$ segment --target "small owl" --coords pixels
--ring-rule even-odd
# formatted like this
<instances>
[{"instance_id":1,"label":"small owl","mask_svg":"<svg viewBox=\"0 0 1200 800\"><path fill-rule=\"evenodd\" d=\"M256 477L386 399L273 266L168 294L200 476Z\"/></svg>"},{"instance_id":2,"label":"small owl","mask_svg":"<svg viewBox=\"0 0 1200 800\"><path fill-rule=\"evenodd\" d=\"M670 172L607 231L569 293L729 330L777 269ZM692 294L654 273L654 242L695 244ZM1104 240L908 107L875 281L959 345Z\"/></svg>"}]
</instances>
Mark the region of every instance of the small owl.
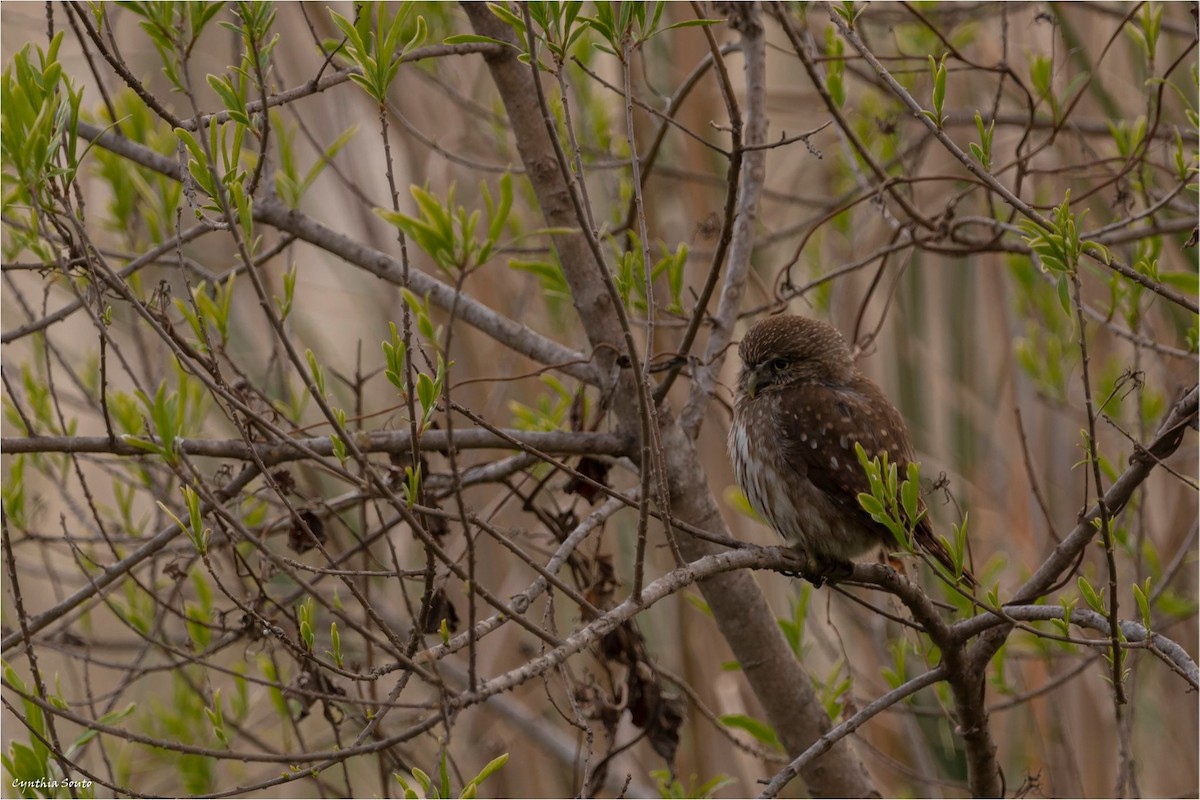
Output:
<instances>
[{"instance_id":1,"label":"small owl","mask_svg":"<svg viewBox=\"0 0 1200 800\"><path fill-rule=\"evenodd\" d=\"M727 441L738 484L753 507L791 546L806 553L825 572L833 572L872 547L896 545L891 533L858 505L857 494L870 491L870 485L856 457L855 444L860 443L870 459L888 453L902 478L914 454L903 418L878 387L856 368L842 335L828 323L797 316L773 316L756 323L743 339L738 350L743 363L738 382L734 417ZM916 544L953 571L952 557L934 535L926 514L915 529ZM974 577L964 572L963 583L975 587Z\"/></svg>"}]
</instances>

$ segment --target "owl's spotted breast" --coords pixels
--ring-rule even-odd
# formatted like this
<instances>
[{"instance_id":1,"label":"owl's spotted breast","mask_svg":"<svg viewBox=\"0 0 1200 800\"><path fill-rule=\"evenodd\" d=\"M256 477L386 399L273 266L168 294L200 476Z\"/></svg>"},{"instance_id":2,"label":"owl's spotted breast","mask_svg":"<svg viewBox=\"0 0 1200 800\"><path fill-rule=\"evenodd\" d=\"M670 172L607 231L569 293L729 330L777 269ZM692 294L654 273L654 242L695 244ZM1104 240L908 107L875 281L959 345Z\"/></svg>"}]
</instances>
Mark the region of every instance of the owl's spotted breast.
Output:
<instances>
[{"instance_id":1,"label":"owl's spotted breast","mask_svg":"<svg viewBox=\"0 0 1200 800\"><path fill-rule=\"evenodd\" d=\"M879 526L867 517L865 526L856 499L855 471L860 469L845 426L822 420L810 407L807 412L802 405L792 409L782 408L770 395L739 402L729 436L729 448L737 481L754 510L793 547L838 561L846 561L884 542ZM840 440L848 442L849 450L840 449Z\"/></svg>"}]
</instances>

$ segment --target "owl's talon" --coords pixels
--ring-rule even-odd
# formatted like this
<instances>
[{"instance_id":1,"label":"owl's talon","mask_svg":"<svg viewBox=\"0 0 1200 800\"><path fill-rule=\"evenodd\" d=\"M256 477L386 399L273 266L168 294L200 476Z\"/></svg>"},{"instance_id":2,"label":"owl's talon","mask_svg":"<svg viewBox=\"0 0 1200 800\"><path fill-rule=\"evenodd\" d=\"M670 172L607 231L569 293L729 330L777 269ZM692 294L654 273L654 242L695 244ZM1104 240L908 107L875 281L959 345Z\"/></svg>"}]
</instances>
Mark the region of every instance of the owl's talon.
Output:
<instances>
[{"instance_id":1,"label":"owl's talon","mask_svg":"<svg viewBox=\"0 0 1200 800\"><path fill-rule=\"evenodd\" d=\"M850 562L823 555L813 554L794 548L786 548L784 551L790 560L797 562L795 569L779 569L780 573L788 577L805 580L812 584L816 589L826 584L836 584L852 576L854 566Z\"/></svg>"},{"instance_id":2,"label":"owl's talon","mask_svg":"<svg viewBox=\"0 0 1200 800\"><path fill-rule=\"evenodd\" d=\"M780 547L775 549L787 560L796 564L794 569L779 568L777 571L784 576L797 579L807 579L807 573L810 571L811 563L806 554L802 551L789 547Z\"/></svg>"},{"instance_id":3,"label":"owl's talon","mask_svg":"<svg viewBox=\"0 0 1200 800\"><path fill-rule=\"evenodd\" d=\"M826 582L826 577L820 573L816 572L809 572L801 575L800 577L807 581L815 588L820 589Z\"/></svg>"},{"instance_id":4,"label":"owl's talon","mask_svg":"<svg viewBox=\"0 0 1200 800\"><path fill-rule=\"evenodd\" d=\"M810 554L799 551L793 551L803 564L793 571L786 571L784 574L805 580L812 584L815 589L827 584L832 585L843 581L851 577L853 573L853 564L847 561L827 556Z\"/></svg>"},{"instance_id":5,"label":"owl's talon","mask_svg":"<svg viewBox=\"0 0 1200 800\"><path fill-rule=\"evenodd\" d=\"M822 572L825 579L828 583L833 584L840 583L852 577L853 573L853 564L848 561L837 559L828 559L822 566Z\"/></svg>"}]
</instances>

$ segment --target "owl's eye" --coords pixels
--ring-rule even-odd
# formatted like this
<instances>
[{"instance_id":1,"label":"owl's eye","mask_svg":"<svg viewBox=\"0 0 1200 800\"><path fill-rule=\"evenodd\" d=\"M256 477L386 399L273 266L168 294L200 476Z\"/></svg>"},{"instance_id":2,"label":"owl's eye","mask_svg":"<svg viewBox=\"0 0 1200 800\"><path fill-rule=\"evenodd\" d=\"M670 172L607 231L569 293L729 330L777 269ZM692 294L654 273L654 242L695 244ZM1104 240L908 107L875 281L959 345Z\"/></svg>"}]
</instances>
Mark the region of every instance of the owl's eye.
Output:
<instances>
[{"instance_id":1,"label":"owl's eye","mask_svg":"<svg viewBox=\"0 0 1200 800\"><path fill-rule=\"evenodd\" d=\"M783 358L777 358L770 362L770 365L773 370L777 372L781 372L787 369L790 365L790 361Z\"/></svg>"}]
</instances>

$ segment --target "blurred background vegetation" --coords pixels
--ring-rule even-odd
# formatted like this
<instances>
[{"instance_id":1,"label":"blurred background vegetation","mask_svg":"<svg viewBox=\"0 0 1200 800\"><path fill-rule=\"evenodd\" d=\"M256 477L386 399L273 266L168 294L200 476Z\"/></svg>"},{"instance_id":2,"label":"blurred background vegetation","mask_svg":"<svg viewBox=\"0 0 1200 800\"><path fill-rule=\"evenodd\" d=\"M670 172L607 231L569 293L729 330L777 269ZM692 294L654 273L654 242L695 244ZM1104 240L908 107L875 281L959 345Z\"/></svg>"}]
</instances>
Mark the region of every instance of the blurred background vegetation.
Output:
<instances>
[{"instance_id":1,"label":"blurred background vegetation","mask_svg":"<svg viewBox=\"0 0 1200 800\"><path fill-rule=\"evenodd\" d=\"M228 521L198 509L241 472L245 459L170 448L169 438L231 442L331 435L325 402L350 436L447 426L441 383L449 376L458 427L607 432L603 396L564 370L549 369L327 246L245 218L267 194L353 242L400 259L399 228L411 271L429 274L586 359L591 350L483 56L463 9L453 4L130 4L3 4L3 246L5 794L21 775L102 779L79 795L249 793L258 796L402 796L405 783L425 796L456 794L482 776L481 796L749 796L787 760L694 586L636 615L642 653L630 662L593 649L521 686L439 717L439 708L476 676L495 679L551 647L513 623L430 665L440 680L416 679L367 743L412 729L410 738L346 759L338 757L390 697L399 645L422 652L492 613L361 480L362 470L337 437L321 457L294 461L235 491ZM1196 377L1197 62L1194 3L878 3L764 7L768 138L747 288L733 340L758 316L783 308L833 321L909 422L939 532L967 519L973 571L1002 600L1033 572L1094 500L1077 321L1069 272L1034 258L1023 216L963 167L838 31L830 14L846 21L952 141L1029 206L1049 218L1066 199L1079 231L1144 280L1139 283L1088 257L1078 262L1102 477L1110 484ZM726 220L729 120L707 37L713 37L740 103L746 99L738 37L722 7L642 6L650 36L632 52L627 99L620 60L604 46L605 6L583 5L561 57L543 44L547 101L568 156L583 169L588 210L641 347L654 309L651 365L670 365L704 284ZM987 698L1008 793L1035 796L1196 796L1198 708L1185 682L1143 650L1126 655L1128 702L1118 722L1104 650L1051 639L1049 625L1014 633L990 667ZM566 533L604 503L535 458L453 494L449 475L521 456L461 447L454 457L430 451L420 471L403 448L370 459L405 497L443 498L424 523L448 554L496 599L511 600L539 574L480 527L468 546L454 498L543 564ZM834 723L936 661L927 644L891 619L901 607L865 592L842 594L763 571L755 576ZM1140 487L1113 527L1121 617L1140 621L1137 585L1154 629L1197 653L1196 437L1189 432L1179 453ZM856 753L883 796L961 796L966 775L944 685L935 685L874 719L854 735ZM637 553L637 511L610 513L560 577L602 610L627 596ZM697 441L708 483L735 538L775 545L774 533L741 511L724 447L736 358L725 359ZM652 665L686 714L671 760L630 717L625 671ZM177 169L208 160L227 176L243 236L232 236L199 169L184 183L117 149L73 137L76 125L109 128ZM55 608L178 519L188 531L26 640L21 624ZM562 592L536 599L525 618L562 639L588 621L586 608ZM1046 603L1087 602L1077 580L1106 589L1110 573L1100 538ZM655 299L647 303L626 116L632 114ZM640 483L630 460L598 453L592 476L628 492ZM675 567L660 525L652 521L645 570L653 578ZM371 83L369 57L392 31L390 54L422 52ZM16 444L36 437L102 437L92 453ZM124 274L121 293L77 256L84 242ZM406 399L402 320L413 321L406 354L430 384ZM225 108L220 136L173 127ZM453 250L473 212L482 253ZM666 402L681 410L700 345ZM776 15L785 15L821 83L819 91ZM293 92L264 116L246 107L261 95ZM968 613L969 604L928 580L930 592ZM224 395L202 380L210 359L222 374ZM292 360L297 352L320 384L307 388ZM534 4L533 11L561 21L564 9ZM356 62L369 78L345 79Z\"/></svg>"}]
</instances>

